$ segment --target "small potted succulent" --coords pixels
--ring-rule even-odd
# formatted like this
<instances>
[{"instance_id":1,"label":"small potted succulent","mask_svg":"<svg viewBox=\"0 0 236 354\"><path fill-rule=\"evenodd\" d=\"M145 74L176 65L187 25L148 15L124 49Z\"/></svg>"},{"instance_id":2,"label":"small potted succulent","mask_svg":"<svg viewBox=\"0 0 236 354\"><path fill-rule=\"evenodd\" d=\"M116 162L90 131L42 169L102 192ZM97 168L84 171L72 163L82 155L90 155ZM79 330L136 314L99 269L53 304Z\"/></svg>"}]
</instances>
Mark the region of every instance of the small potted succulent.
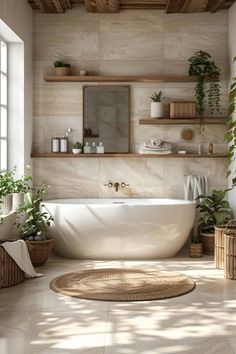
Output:
<instances>
[{"instance_id":1,"label":"small potted succulent","mask_svg":"<svg viewBox=\"0 0 236 354\"><path fill-rule=\"evenodd\" d=\"M55 72L56 76L66 76L70 75L70 64L66 63L65 63L62 61L56 61L54 62Z\"/></svg>"},{"instance_id":2,"label":"small potted succulent","mask_svg":"<svg viewBox=\"0 0 236 354\"><path fill-rule=\"evenodd\" d=\"M82 152L82 144L79 142L75 142L77 143L72 144L72 150L73 154L78 154Z\"/></svg>"},{"instance_id":3,"label":"small potted succulent","mask_svg":"<svg viewBox=\"0 0 236 354\"><path fill-rule=\"evenodd\" d=\"M48 186L43 184L39 189L32 188L26 193L25 197L25 201L24 205L17 210L18 216L17 222L15 224L19 231L20 238L22 238L26 242L32 263L35 266L42 266L47 260L51 252L53 240L48 236L48 230L52 223L54 219L44 210L44 206L42 203L42 198L44 194L45 194Z\"/></svg>"},{"instance_id":4,"label":"small potted succulent","mask_svg":"<svg viewBox=\"0 0 236 354\"><path fill-rule=\"evenodd\" d=\"M159 91L159 93L154 92L150 98L152 102L151 103L151 118L162 118L164 114L163 109L163 105L162 100L164 96L162 91Z\"/></svg>"},{"instance_id":5,"label":"small potted succulent","mask_svg":"<svg viewBox=\"0 0 236 354\"><path fill-rule=\"evenodd\" d=\"M7 215L8 214L12 211L13 195L15 186L14 176L14 172L12 171L8 171L10 172L5 172L0 174L0 204L1 214Z\"/></svg>"},{"instance_id":6,"label":"small potted succulent","mask_svg":"<svg viewBox=\"0 0 236 354\"><path fill-rule=\"evenodd\" d=\"M224 199L228 190L213 190L212 195L208 196L202 195L198 197L199 203L197 206L200 212L200 217L199 221L198 230L199 237L203 244L203 252L206 254L214 255L214 240L215 226L225 224L231 219L232 215L230 207L229 202Z\"/></svg>"}]
</instances>

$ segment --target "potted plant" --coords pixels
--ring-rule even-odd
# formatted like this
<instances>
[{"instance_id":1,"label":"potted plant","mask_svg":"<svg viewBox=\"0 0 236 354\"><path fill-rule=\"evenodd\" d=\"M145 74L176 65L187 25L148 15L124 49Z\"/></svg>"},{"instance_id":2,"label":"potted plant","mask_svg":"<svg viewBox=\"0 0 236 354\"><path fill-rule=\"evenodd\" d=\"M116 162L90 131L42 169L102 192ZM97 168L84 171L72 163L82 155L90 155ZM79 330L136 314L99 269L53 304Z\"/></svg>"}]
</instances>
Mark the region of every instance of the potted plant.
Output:
<instances>
[{"instance_id":1,"label":"potted plant","mask_svg":"<svg viewBox=\"0 0 236 354\"><path fill-rule=\"evenodd\" d=\"M202 257L203 247L203 245L198 236L199 235L195 235L194 232L192 233L191 242L189 246L190 250L190 257L195 258L197 258Z\"/></svg>"},{"instance_id":2,"label":"potted plant","mask_svg":"<svg viewBox=\"0 0 236 354\"><path fill-rule=\"evenodd\" d=\"M219 83L220 79L220 69L219 69L209 53L199 50L189 59L189 76L195 76L197 80L197 84L195 90L195 95L197 102L197 112L200 117L201 118L205 112L206 106L206 96L208 99L208 104L210 108L210 113L213 114L220 111L220 87ZM204 131L203 123L203 119L201 119L200 127L200 134ZM210 82L208 87L207 82Z\"/></svg>"},{"instance_id":3,"label":"potted plant","mask_svg":"<svg viewBox=\"0 0 236 354\"><path fill-rule=\"evenodd\" d=\"M230 88L228 108L229 112L228 113L227 126L228 130L225 136L225 140L228 144L229 147L228 152L228 170L226 176L232 178L231 184L232 183L231 189L234 189L236 186L236 171L235 164L236 142L236 121L235 117L236 107L236 77L232 77L232 82ZM233 62L234 64L236 61L236 57L235 55Z\"/></svg>"},{"instance_id":4,"label":"potted plant","mask_svg":"<svg viewBox=\"0 0 236 354\"><path fill-rule=\"evenodd\" d=\"M0 174L0 207L2 214L8 214L10 213L12 209L12 205L14 189L15 185L14 184L14 172L12 171L8 171L10 172L5 172Z\"/></svg>"},{"instance_id":5,"label":"potted plant","mask_svg":"<svg viewBox=\"0 0 236 354\"><path fill-rule=\"evenodd\" d=\"M213 190L212 195L208 196L202 195L198 197L199 203L197 206L200 212L200 217L199 221L198 230L199 237L203 244L203 252L206 254L214 255L214 240L215 226L225 224L231 219L231 211L230 207L229 202L225 200L225 197L227 190Z\"/></svg>"},{"instance_id":6,"label":"potted plant","mask_svg":"<svg viewBox=\"0 0 236 354\"><path fill-rule=\"evenodd\" d=\"M43 184L39 189L30 188L32 189L26 193L25 198L25 202L23 206L18 209L18 219L16 225L19 230L20 237L25 240L28 248L32 263L35 266L42 266L47 260L51 252L52 248L52 244L53 240L49 237L48 233L48 229L54 219L43 209L42 198L46 191L47 186Z\"/></svg>"},{"instance_id":7,"label":"potted plant","mask_svg":"<svg viewBox=\"0 0 236 354\"><path fill-rule=\"evenodd\" d=\"M82 144L79 142L75 142L77 143L73 143L72 146L72 150L73 154L77 154L81 153L82 149Z\"/></svg>"},{"instance_id":8,"label":"potted plant","mask_svg":"<svg viewBox=\"0 0 236 354\"><path fill-rule=\"evenodd\" d=\"M54 62L55 72L56 76L66 76L70 75L70 64L66 63L65 63L62 61L56 61Z\"/></svg>"},{"instance_id":9,"label":"potted plant","mask_svg":"<svg viewBox=\"0 0 236 354\"><path fill-rule=\"evenodd\" d=\"M30 189L28 182L31 181L32 181L32 177L28 175L25 175L18 179L15 179L14 183L13 202L13 210L17 210L18 208L24 204L24 197L25 195ZM26 169L27 171L31 168L28 166L26 166ZM13 171L14 174L16 171L16 167Z\"/></svg>"},{"instance_id":10,"label":"potted plant","mask_svg":"<svg viewBox=\"0 0 236 354\"><path fill-rule=\"evenodd\" d=\"M154 92L150 98L152 100L151 105L151 118L162 118L164 114L163 111L163 105L162 101L163 97L163 92L161 91L159 91L159 93Z\"/></svg>"}]
</instances>

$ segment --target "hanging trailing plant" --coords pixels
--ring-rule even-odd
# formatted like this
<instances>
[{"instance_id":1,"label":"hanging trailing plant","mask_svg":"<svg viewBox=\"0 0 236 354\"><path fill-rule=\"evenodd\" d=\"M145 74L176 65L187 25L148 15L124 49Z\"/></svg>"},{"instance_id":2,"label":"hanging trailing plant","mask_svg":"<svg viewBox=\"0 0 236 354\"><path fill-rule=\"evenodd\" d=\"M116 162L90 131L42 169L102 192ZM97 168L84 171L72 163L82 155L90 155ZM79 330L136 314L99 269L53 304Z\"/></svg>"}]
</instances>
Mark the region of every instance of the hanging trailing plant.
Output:
<instances>
[{"instance_id":1,"label":"hanging trailing plant","mask_svg":"<svg viewBox=\"0 0 236 354\"><path fill-rule=\"evenodd\" d=\"M225 141L229 144L228 155L228 161L229 165L227 173L228 178L231 174L232 176L232 185L231 189L236 187L236 168L232 166L236 158L235 156L236 152L236 120L234 114L236 111L236 77L232 77L232 82L230 87L229 98L229 109L227 123L228 130L225 136ZM235 56L233 61L234 63L236 62L236 58Z\"/></svg>"},{"instance_id":2,"label":"hanging trailing plant","mask_svg":"<svg viewBox=\"0 0 236 354\"><path fill-rule=\"evenodd\" d=\"M210 108L210 113L213 114L220 110L220 87L219 83L220 77L220 69L219 69L209 53L199 50L188 60L190 64L189 69L189 75L197 77L197 84L195 90L195 95L197 102L197 112L199 116L202 116L206 108L206 99L208 99L208 104ZM209 82L209 85L206 84Z\"/></svg>"}]
</instances>

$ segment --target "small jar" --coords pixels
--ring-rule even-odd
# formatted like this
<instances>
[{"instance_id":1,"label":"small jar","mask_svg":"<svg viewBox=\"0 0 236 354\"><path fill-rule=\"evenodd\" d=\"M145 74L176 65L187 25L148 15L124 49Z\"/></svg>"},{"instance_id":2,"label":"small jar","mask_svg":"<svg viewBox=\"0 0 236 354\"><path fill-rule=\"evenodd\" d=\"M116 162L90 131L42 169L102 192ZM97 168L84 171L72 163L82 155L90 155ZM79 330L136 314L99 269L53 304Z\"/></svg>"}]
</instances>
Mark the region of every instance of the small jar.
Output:
<instances>
[{"instance_id":1,"label":"small jar","mask_svg":"<svg viewBox=\"0 0 236 354\"><path fill-rule=\"evenodd\" d=\"M51 140L51 152L54 153L59 153L60 151L60 138L56 136L54 136Z\"/></svg>"},{"instance_id":2,"label":"small jar","mask_svg":"<svg viewBox=\"0 0 236 354\"><path fill-rule=\"evenodd\" d=\"M60 139L60 152L63 153L67 153L68 151L68 138L64 136L63 135Z\"/></svg>"},{"instance_id":3,"label":"small jar","mask_svg":"<svg viewBox=\"0 0 236 354\"><path fill-rule=\"evenodd\" d=\"M100 145L96 147L96 152L99 153L104 153L104 147L101 141L99 144Z\"/></svg>"},{"instance_id":4,"label":"small jar","mask_svg":"<svg viewBox=\"0 0 236 354\"><path fill-rule=\"evenodd\" d=\"M84 153L91 153L91 147L90 147L88 142L86 142L83 149Z\"/></svg>"}]
</instances>

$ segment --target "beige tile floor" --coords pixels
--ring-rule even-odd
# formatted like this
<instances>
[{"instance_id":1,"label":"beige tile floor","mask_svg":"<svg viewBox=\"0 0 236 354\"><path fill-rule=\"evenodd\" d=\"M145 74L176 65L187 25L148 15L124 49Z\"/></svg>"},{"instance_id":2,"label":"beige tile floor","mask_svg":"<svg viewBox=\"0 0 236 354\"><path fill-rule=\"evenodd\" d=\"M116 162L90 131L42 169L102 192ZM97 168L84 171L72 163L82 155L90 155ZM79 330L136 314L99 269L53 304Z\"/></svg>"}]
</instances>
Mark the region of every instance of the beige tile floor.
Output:
<instances>
[{"instance_id":1,"label":"beige tile floor","mask_svg":"<svg viewBox=\"0 0 236 354\"><path fill-rule=\"evenodd\" d=\"M224 279L222 271L215 269L212 258L206 256L200 259L191 259L186 256L181 256L166 260L156 261L81 261L64 259L53 256L41 270L44 274L43 278L28 280L16 287L0 290L0 354L47 354L51 353L64 354L182 354L190 353L213 354L229 354L236 353L236 281ZM50 290L48 285L51 279L57 275L76 270L88 268L115 267L138 267L149 267L177 271L192 277L197 283L195 291L183 296L165 300L145 302L113 303L83 300L61 296Z\"/></svg>"}]
</instances>

